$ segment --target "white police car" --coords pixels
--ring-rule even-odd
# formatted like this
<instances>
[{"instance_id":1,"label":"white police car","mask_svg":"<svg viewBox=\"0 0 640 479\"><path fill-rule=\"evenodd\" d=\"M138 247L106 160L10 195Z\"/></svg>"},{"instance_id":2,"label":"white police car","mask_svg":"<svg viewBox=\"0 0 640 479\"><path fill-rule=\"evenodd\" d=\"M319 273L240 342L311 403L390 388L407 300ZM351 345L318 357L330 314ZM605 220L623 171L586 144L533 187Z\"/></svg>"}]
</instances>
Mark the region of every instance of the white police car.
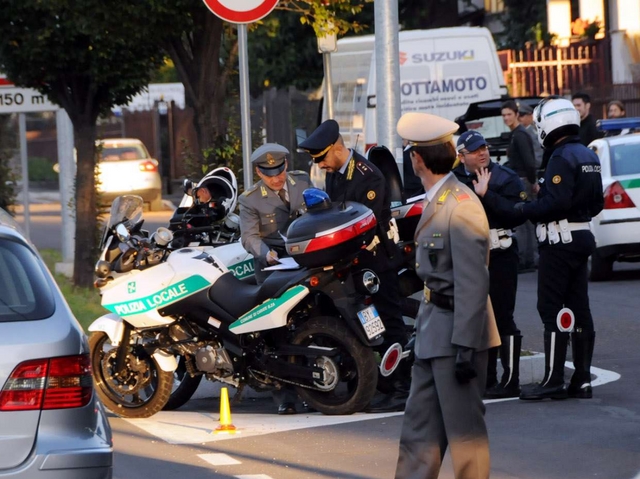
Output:
<instances>
[{"instance_id":1,"label":"white police car","mask_svg":"<svg viewBox=\"0 0 640 479\"><path fill-rule=\"evenodd\" d=\"M605 120L599 122L599 129L610 132L622 130L622 134L595 140L588 146L599 156L602 167L602 177L604 192L604 209L592 221L592 231L595 236L597 248L591 258L590 280L595 281L610 280L614 261L640 262L640 133L623 134L630 129L640 128L640 118L623 118L625 119Z\"/></svg>"}]
</instances>

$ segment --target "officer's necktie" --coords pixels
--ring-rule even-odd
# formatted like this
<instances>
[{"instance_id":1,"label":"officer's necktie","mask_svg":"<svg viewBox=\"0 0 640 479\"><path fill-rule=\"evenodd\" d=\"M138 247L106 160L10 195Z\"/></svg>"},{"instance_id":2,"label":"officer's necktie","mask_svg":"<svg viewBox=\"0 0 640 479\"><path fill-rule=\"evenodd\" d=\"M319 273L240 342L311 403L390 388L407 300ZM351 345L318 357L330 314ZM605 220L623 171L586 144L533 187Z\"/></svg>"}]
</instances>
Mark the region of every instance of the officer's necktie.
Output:
<instances>
[{"instance_id":1,"label":"officer's necktie","mask_svg":"<svg viewBox=\"0 0 640 479\"><path fill-rule=\"evenodd\" d=\"M290 206L289 202L287 198L287 193L285 189L286 188L283 188L279 190L277 194L281 199L284 204L287 208L287 210Z\"/></svg>"}]
</instances>

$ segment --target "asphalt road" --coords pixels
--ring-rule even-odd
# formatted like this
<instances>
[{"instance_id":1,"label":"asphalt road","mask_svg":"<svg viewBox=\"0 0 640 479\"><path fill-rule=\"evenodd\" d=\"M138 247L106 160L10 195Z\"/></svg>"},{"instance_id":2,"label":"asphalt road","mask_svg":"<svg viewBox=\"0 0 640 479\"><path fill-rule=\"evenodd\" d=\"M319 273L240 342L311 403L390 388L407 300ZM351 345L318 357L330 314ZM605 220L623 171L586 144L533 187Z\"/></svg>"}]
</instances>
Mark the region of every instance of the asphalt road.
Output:
<instances>
[{"instance_id":1,"label":"asphalt road","mask_svg":"<svg viewBox=\"0 0 640 479\"><path fill-rule=\"evenodd\" d=\"M247 399L232 407L232 420L241 432L230 437L210 434L218 424L218 403L216 399L193 400L179 411L163 412L146 420L128 420L112 417L111 422L115 435L115 479L233 478L258 479L340 478L355 479L391 478L395 467L402 414L384 415L359 414L347 417L329 417L313 413L287 417L275 415L275 404L267 398ZM594 398L590 400L527 402L513 400L488 403L486 417L491 441L492 479L581 479L591 477L609 479L640 479L640 384L638 377L640 366L640 268L636 265L616 265L614 278L611 282L590 284L591 306L597 330L594 364L599 382L607 382L594 388ZM542 327L536 311L536 272L519 276L516 320L524 335L523 347L533 351L542 351ZM55 238L61 227L53 211L32 211L32 238L38 247L55 248ZM167 224L170 212L147 214L149 229ZM453 479L452 467L446 457L440 478Z\"/></svg>"}]
</instances>

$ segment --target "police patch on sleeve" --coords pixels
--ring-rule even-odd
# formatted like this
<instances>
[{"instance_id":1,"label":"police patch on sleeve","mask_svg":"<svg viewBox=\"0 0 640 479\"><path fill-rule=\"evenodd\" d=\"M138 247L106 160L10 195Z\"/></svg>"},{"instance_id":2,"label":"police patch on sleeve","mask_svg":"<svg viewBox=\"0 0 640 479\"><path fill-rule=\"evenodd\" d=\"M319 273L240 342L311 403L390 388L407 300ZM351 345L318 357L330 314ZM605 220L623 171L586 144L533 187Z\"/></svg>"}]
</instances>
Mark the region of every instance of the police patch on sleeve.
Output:
<instances>
[{"instance_id":1,"label":"police patch on sleeve","mask_svg":"<svg viewBox=\"0 0 640 479\"><path fill-rule=\"evenodd\" d=\"M367 199L371 201L375 199L376 195L375 191L371 190L367 192Z\"/></svg>"},{"instance_id":2,"label":"police patch on sleeve","mask_svg":"<svg viewBox=\"0 0 640 479\"><path fill-rule=\"evenodd\" d=\"M562 180L560 175L555 175L552 179L553 184L559 184Z\"/></svg>"},{"instance_id":3,"label":"police patch on sleeve","mask_svg":"<svg viewBox=\"0 0 640 479\"><path fill-rule=\"evenodd\" d=\"M519 196L522 201L523 199L523 201L527 199L527 195L525 191L521 191Z\"/></svg>"}]
</instances>

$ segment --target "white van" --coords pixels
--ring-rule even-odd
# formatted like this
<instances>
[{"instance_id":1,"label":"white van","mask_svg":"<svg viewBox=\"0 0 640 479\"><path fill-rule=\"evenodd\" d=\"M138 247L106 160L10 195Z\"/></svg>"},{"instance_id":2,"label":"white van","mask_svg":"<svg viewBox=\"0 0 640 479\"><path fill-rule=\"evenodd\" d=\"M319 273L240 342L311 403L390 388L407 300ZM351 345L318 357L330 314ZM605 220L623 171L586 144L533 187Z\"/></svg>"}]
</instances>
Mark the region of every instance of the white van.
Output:
<instances>
[{"instance_id":1,"label":"white van","mask_svg":"<svg viewBox=\"0 0 640 479\"><path fill-rule=\"evenodd\" d=\"M401 112L418 111L436 114L452 120L464 113L470 103L499 98L507 93L494 41L489 30L483 27L456 27L425 30L399 31L399 45ZM339 39L337 52L331 55L332 81L334 88L334 118L339 124L346 145L363 153L376 143L376 85L374 43L374 35ZM326 120L326 107L323 115Z\"/></svg>"}]
</instances>

